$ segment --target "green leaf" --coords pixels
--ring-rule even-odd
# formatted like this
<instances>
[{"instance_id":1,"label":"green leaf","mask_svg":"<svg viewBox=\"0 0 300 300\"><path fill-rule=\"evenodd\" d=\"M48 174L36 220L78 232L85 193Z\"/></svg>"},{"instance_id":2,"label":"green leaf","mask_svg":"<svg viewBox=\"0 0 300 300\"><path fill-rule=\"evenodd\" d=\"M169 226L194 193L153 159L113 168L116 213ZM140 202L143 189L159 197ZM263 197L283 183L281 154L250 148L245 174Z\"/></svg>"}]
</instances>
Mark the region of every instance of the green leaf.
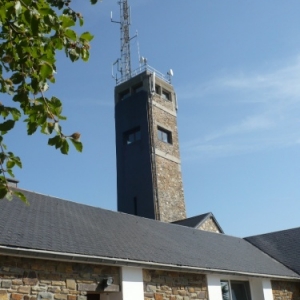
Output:
<instances>
[{"instance_id":1,"label":"green leaf","mask_svg":"<svg viewBox=\"0 0 300 300\"><path fill-rule=\"evenodd\" d=\"M18 72L16 73L14 73L10 78L14 84L18 84L22 82L24 79L24 77Z\"/></svg>"},{"instance_id":2,"label":"green leaf","mask_svg":"<svg viewBox=\"0 0 300 300\"><path fill-rule=\"evenodd\" d=\"M62 143L62 145L60 149L62 154L66 154L64 155L68 154L69 149L69 145L66 139L64 139Z\"/></svg>"},{"instance_id":3,"label":"green leaf","mask_svg":"<svg viewBox=\"0 0 300 300\"><path fill-rule=\"evenodd\" d=\"M32 15L31 22L31 28L33 36L37 36L39 33L39 20L37 16L35 14L33 17Z\"/></svg>"},{"instance_id":4,"label":"green leaf","mask_svg":"<svg viewBox=\"0 0 300 300\"><path fill-rule=\"evenodd\" d=\"M61 127L58 122L55 122L54 125L54 129L57 133L61 133Z\"/></svg>"},{"instance_id":5,"label":"green leaf","mask_svg":"<svg viewBox=\"0 0 300 300\"><path fill-rule=\"evenodd\" d=\"M32 20L32 16L30 10L26 10L24 13L24 20L26 24L27 22L27 25L30 25Z\"/></svg>"},{"instance_id":6,"label":"green leaf","mask_svg":"<svg viewBox=\"0 0 300 300\"><path fill-rule=\"evenodd\" d=\"M76 51L75 49L71 49L69 52L69 55L72 62L73 62L79 59L79 55Z\"/></svg>"},{"instance_id":7,"label":"green leaf","mask_svg":"<svg viewBox=\"0 0 300 300\"><path fill-rule=\"evenodd\" d=\"M89 32L85 32L81 34L80 39L82 41L90 41L95 37L89 33Z\"/></svg>"},{"instance_id":8,"label":"green leaf","mask_svg":"<svg viewBox=\"0 0 300 300\"><path fill-rule=\"evenodd\" d=\"M6 163L6 167L9 169L13 168L15 166L15 162L11 160L8 160Z\"/></svg>"},{"instance_id":9,"label":"green leaf","mask_svg":"<svg viewBox=\"0 0 300 300\"><path fill-rule=\"evenodd\" d=\"M63 49L63 42L61 38L57 37L53 37L52 40L53 44L56 49L61 50Z\"/></svg>"},{"instance_id":10,"label":"green leaf","mask_svg":"<svg viewBox=\"0 0 300 300\"><path fill-rule=\"evenodd\" d=\"M56 135L55 137L51 138L48 139L48 145L53 146L55 146L56 149L60 148L62 145L62 138L60 136Z\"/></svg>"},{"instance_id":11,"label":"green leaf","mask_svg":"<svg viewBox=\"0 0 300 300\"><path fill-rule=\"evenodd\" d=\"M43 134L49 135L50 133L48 125L48 123L44 123L42 126L41 131Z\"/></svg>"},{"instance_id":12,"label":"green leaf","mask_svg":"<svg viewBox=\"0 0 300 300\"><path fill-rule=\"evenodd\" d=\"M14 196L15 195L22 201L27 205L29 205L29 203L26 197L23 193L15 191L13 191Z\"/></svg>"},{"instance_id":13,"label":"green leaf","mask_svg":"<svg viewBox=\"0 0 300 300\"><path fill-rule=\"evenodd\" d=\"M19 157L15 156L12 158L16 165L20 168L22 168L22 163Z\"/></svg>"},{"instance_id":14,"label":"green leaf","mask_svg":"<svg viewBox=\"0 0 300 300\"><path fill-rule=\"evenodd\" d=\"M83 18L81 17L79 17L79 22L80 26L83 26L84 22Z\"/></svg>"},{"instance_id":15,"label":"green leaf","mask_svg":"<svg viewBox=\"0 0 300 300\"><path fill-rule=\"evenodd\" d=\"M72 138L70 138L70 139L72 143L75 147L78 152L82 152L83 148L83 146L81 142L76 140Z\"/></svg>"},{"instance_id":16,"label":"green leaf","mask_svg":"<svg viewBox=\"0 0 300 300\"><path fill-rule=\"evenodd\" d=\"M20 15L22 11L22 7L20 1L16 1L15 4L14 9L15 7L16 16L19 16Z\"/></svg>"},{"instance_id":17,"label":"green leaf","mask_svg":"<svg viewBox=\"0 0 300 300\"><path fill-rule=\"evenodd\" d=\"M4 197L6 196L8 191L6 186L2 186L4 185L1 183L0 188L0 199L6 198Z\"/></svg>"},{"instance_id":18,"label":"green leaf","mask_svg":"<svg viewBox=\"0 0 300 300\"><path fill-rule=\"evenodd\" d=\"M53 70L51 65L46 62L44 62L41 67L40 69L40 73L43 79L45 79L49 77L49 76L53 74Z\"/></svg>"},{"instance_id":19,"label":"green leaf","mask_svg":"<svg viewBox=\"0 0 300 300\"><path fill-rule=\"evenodd\" d=\"M99 1L97 0L90 0L91 2L91 4L95 4Z\"/></svg>"},{"instance_id":20,"label":"green leaf","mask_svg":"<svg viewBox=\"0 0 300 300\"><path fill-rule=\"evenodd\" d=\"M83 60L84 61L88 61L89 59L89 51L84 48L82 48L81 51L81 56Z\"/></svg>"},{"instance_id":21,"label":"green leaf","mask_svg":"<svg viewBox=\"0 0 300 300\"><path fill-rule=\"evenodd\" d=\"M15 123L16 122L12 120L8 120L2 123L0 123L0 131L5 132L10 130L14 127Z\"/></svg>"},{"instance_id":22,"label":"green leaf","mask_svg":"<svg viewBox=\"0 0 300 300\"><path fill-rule=\"evenodd\" d=\"M12 171L12 169L7 169L6 172L12 177L14 177L14 175Z\"/></svg>"},{"instance_id":23,"label":"green leaf","mask_svg":"<svg viewBox=\"0 0 300 300\"><path fill-rule=\"evenodd\" d=\"M67 29L65 32L65 36L73 41L76 41L77 40L77 36L75 32L76 31L70 30L72 29Z\"/></svg>"},{"instance_id":24,"label":"green leaf","mask_svg":"<svg viewBox=\"0 0 300 300\"><path fill-rule=\"evenodd\" d=\"M5 194L5 198L9 201L11 201L13 198L13 193L9 190L8 189L6 196Z\"/></svg>"},{"instance_id":25,"label":"green leaf","mask_svg":"<svg viewBox=\"0 0 300 300\"><path fill-rule=\"evenodd\" d=\"M30 135L31 135L36 132L38 125L36 122L27 122L27 134Z\"/></svg>"},{"instance_id":26,"label":"green leaf","mask_svg":"<svg viewBox=\"0 0 300 300\"><path fill-rule=\"evenodd\" d=\"M28 6L30 6L32 2L32 0L23 0L24 3Z\"/></svg>"},{"instance_id":27,"label":"green leaf","mask_svg":"<svg viewBox=\"0 0 300 300\"><path fill-rule=\"evenodd\" d=\"M15 121L19 120L20 116L21 118L21 113L18 109L14 108L12 108L11 107L10 112L14 120Z\"/></svg>"},{"instance_id":28,"label":"green leaf","mask_svg":"<svg viewBox=\"0 0 300 300\"><path fill-rule=\"evenodd\" d=\"M75 22L74 21L70 16L66 15L62 15L61 17L60 15L61 24L63 28L71 27L75 25Z\"/></svg>"}]
</instances>

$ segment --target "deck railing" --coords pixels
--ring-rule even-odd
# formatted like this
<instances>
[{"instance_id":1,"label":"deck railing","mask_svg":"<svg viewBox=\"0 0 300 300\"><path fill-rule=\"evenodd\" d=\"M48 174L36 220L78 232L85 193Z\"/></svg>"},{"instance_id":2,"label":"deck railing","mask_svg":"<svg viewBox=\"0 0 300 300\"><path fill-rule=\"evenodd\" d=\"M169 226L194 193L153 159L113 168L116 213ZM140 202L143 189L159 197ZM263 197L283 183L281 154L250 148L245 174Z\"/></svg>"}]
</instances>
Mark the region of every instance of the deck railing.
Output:
<instances>
[{"instance_id":1,"label":"deck railing","mask_svg":"<svg viewBox=\"0 0 300 300\"><path fill-rule=\"evenodd\" d=\"M132 71L130 76L123 76L119 78L115 78L116 80L116 85L118 85L139 74L143 73L144 71L148 71L155 74L157 77L167 82L167 83L171 83L171 76L162 74L162 73L156 70L152 67L146 64L145 64L141 66L133 71Z\"/></svg>"}]
</instances>

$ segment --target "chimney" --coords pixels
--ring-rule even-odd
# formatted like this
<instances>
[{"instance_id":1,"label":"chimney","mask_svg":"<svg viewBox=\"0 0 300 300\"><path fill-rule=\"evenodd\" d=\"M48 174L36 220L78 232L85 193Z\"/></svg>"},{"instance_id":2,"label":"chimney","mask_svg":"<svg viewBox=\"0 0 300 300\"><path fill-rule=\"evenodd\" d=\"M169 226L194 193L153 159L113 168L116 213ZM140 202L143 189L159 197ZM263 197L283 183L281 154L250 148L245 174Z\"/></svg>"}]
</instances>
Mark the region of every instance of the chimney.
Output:
<instances>
[{"instance_id":1,"label":"chimney","mask_svg":"<svg viewBox=\"0 0 300 300\"><path fill-rule=\"evenodd\" d=\"M11 187L17 188L17 186L19 182L18 180L10 178L7 178L8 186Z\"/></svg>"}]
</instances>

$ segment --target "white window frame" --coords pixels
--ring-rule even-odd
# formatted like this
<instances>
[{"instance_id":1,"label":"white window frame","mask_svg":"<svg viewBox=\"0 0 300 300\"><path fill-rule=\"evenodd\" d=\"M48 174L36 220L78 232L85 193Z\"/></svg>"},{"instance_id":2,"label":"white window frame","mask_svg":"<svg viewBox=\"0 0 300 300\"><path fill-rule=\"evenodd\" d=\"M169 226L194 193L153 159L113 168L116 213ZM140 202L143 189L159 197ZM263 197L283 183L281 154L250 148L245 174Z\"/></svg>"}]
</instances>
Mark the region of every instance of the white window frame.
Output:
<instances>
[{"instance_id":1,"label":"white window frame","mask_svg":"<svg viewBox=\"0 0 300 300\"><path fill-rule=\"evenodd\" d=\"M251 300L273 300L273 296L271 284L271 278L263 278L247 276L236 276L221 274L207 274L207 280L209 299L218 300L223 300L221 286L221 280L228 281L249 281Z\"/></svg>"}]
</instances>

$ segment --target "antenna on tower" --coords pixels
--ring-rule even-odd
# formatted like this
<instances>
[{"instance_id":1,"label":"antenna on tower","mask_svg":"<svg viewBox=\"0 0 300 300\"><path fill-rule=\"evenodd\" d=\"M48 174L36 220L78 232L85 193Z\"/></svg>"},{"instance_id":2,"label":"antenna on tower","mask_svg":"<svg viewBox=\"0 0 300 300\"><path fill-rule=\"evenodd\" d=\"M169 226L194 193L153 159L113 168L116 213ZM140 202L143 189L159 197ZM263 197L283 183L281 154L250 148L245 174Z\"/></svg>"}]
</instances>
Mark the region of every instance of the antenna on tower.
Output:
<instances>
[{"instance_id":1,"label":"antenna on tower","mask_svg":"<svg viewBox=\"0 0 300 300\"><path fill-rule=\"evenodd\" d=\"M121 74L121 79L122 77L125 81L131 77L131 62L130 45L130 41L137 36L137 34L134 36L130 38L130 24L131 26L130 17L130 8L127 0L122 0L117 2L120 6L120 21L114 21L112 17L112 11L111 14L111 22L117 23L120 24L121 38L121 56L118 60L118 66L119 66L118 70Z\"/></svg>"}]
</instances>

